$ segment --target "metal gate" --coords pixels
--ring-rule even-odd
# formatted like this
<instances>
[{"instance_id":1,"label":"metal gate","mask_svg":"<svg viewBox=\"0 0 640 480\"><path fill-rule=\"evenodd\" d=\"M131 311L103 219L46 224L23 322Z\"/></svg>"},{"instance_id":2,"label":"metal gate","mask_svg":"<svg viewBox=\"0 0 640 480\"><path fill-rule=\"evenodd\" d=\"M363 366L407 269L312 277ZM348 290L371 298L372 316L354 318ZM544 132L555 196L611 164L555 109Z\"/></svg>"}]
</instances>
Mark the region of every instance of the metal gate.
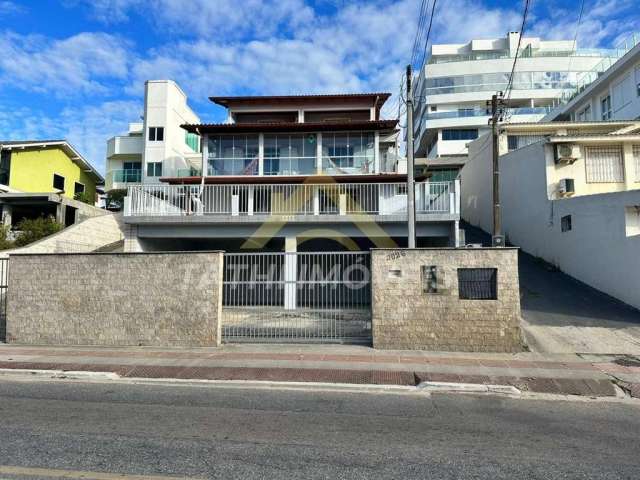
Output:
<instances>
[{"instance_id":1,"label":"metal gate","mask_svg":"<svg viewBox=\"0 0 640 480\"><path fill-rule=\"evenodd\" d=\"M226 253L224 259L222 328L223 342L299 342L365 343L371 340L371 308L370 259L369 252L350 252L300 253Z\"/></svg>"}]
</instances>

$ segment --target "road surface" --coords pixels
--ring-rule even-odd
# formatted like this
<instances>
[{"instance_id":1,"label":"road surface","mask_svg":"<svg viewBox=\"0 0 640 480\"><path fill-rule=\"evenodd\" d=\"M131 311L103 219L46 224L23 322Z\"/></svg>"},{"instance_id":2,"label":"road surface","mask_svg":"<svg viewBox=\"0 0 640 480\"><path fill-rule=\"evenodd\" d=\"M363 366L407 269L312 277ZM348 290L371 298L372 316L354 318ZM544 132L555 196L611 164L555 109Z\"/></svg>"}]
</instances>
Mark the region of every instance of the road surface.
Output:
<instances>
[{"instance_id":1,"label":"road surface","mask_svg":"<svg viewBox=\"0 0 640 480\"><path fill-rule=\"evenodd\" d=\"M433 479L507 479L640 478L640 407L631 404L510 399L494 396L392 394L159 385L131 385L116 383L76 383L61 381L15 381L0 376L0 478L92 478L108 480L136 475L141 479L173 477L235 479L268 478L276 479L313 478L372 479L376 478Z\"/></svg>"}]
</instances>

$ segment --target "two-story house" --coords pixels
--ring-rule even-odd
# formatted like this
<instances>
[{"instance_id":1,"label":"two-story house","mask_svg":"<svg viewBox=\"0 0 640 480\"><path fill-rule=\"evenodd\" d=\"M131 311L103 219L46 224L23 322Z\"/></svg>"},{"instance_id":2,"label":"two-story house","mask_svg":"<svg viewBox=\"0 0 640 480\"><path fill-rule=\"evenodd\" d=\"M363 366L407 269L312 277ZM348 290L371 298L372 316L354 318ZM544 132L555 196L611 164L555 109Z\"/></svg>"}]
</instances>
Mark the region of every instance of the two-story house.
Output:
<instances>
[{"instance_id":1,"label":"two-story house","mask_svg":"<svg viewBox=\"0 0 640 480\"><path fill-rule=\"evenodd\" d=\"M227 109L227 122L218 124L184 123L184 131L199 137L202 151L199 167L185 174L164 175L158 184L145 184L129 187L124 220L129 226L129 236L125 244L127 250L169 250L222 249L228 251L312 251L365 250L377 246L407 245L407 174L398 173L398 121L380 119L380 109L391 94L384 93L326 95L211 97L211 101ZM424 246L457 245L459 212L457 182L429 182L419 178L416 187L417 244Z\"/></svg>"}]
</instances>

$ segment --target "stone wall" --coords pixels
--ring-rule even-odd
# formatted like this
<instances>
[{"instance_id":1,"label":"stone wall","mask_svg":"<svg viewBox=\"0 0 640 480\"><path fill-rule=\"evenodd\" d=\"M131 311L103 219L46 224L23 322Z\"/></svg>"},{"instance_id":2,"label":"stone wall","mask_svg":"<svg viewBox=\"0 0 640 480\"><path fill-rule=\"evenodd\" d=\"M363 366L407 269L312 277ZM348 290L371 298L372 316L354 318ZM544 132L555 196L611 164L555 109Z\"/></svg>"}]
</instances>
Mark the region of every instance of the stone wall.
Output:
<instances>
[{"instance_id":1,"label":"stone wall","mask_svg":"<svg viewBox=\"0 0 640 480\"><path fill-rule=\"evenodd\" d=\"M452 351L513 352L522 350L523 346L520 328L520 306L517 249L502 248L498 249L489 248L459 249L446 248L442 249L382 249L372 250L372 322L374 347L384 349L418 349ZM458 268L497 268L495 300L459 299ZM435 271L430 272L429 267L435 267Z\"/></svg>"},{"instance_id":2,"label":"stone wall","mask_svg":"<svg viewBox=\"0 0 640 480\"><path fill-rule=\"evenodd\" d=\"M14 254L9 257L9 280L7 314L7 342L26 344L123 346L128 345L163 346L215 346L220 344L220 329L223 256L221 252L195 252L191 253L25 254Z\"/></svg>"}]
</instances>

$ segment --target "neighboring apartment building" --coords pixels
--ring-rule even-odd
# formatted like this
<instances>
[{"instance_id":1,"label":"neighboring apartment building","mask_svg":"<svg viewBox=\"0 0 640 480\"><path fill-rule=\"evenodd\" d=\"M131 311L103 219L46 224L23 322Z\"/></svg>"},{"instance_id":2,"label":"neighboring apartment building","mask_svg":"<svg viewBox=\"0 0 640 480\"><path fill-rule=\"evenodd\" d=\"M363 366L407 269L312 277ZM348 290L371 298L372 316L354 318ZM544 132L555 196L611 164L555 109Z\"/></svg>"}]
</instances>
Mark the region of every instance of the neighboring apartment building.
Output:
<instances>
[{"instance_id":1,"label":"neighboring apartment building","mask_svg":"<svg viewBox=\"0 0 640 480\"><path fill-rule=\"evenodd\" d=\"M605 59L598 63L593 69L579 77L577 88L558 99L560 104L545 117L543 121L590 121L625 120L640 119L640 34L634 34L620 44L616 51L620 57L613 62L609 59Z\"/></svg>"},{"instance_id":2,"label":"neighboring apartment building","mask_svg":"<svg viewBox=\"0 0 640 480\"><path fill-rule=\"evenodd\" d=\"M22 219L48 215L55 216L60 223L69 225L86 216L93 216L93 204L96 198L96 188L104 183L104 179L72 145L64 140L48 140L4 141L0 140L0 203L2 207L3 225L14 226Z\"/></svg>"},{"instance_id":3,"label":"neighboring apartment building","mask_svg":"<svg viewBox=\"0 0 640 480\"><path fill-rule=\"evenodd\" d=\"M386 93L276 96L212 97L212 102L227 108L228 123L216 124L184 123L185 131L202 137L201 162L189 177L170 172L160 180L165 184L130 186L125 209L125 220L130 226L130 235L125 244L126 249L162 250L221 249L228 251L296 251L367 250L373 246L402 245L406 243L406 174L398 172L397 120L380 120L380 109L391 94ZM456 182L419 182L416 188L417 233L420 245L456 245L458 241L459 202Z\"/></svg>"},{"instance_id":4,"label":"neighboring apartment building","mask_svg":"<svg viewBox=\"0 0 640 480\"><path fill-rule=\"evenodd\" d=\"M640 145L640 122L626 121L603 122L557 122L502 125L499 139L500 167L500 198L503 233L509 242L559 267L562 271L587 284L640 309ZM461 171L462 198L461 205L462 219L489 232L492 227L492 159L491 136L486 135L469 144L469 159Z\"/></svg>"},{"instance_id":5,"label":"neighboring apartment building","mask_svg":"<svg viewBox=\"0 0 640 480\"><path fill-rule=\"evenodd\" d=\"M187 96L175 82L168 80L150 80L145 83L143 122L130 123L127 135L112 137L107 143L106 180L105 190L125 189L130 185L146 183L157 183L162 176L189 176L195 167L199 168L201 160L199 137L182 129L180 125L187 123L196 123L200 120L187 104Z\"/></svg>"},{"instance_id":6,"label":"neighboring apartment building","mask_svg":"<svg viewBox=\"0 0 640 480\"><path fill-rule=\"evenodd\" d=\"M490 109L486 104L496 92L506 90L518 46L519 32L510 32L506 37L491 39L475 39L465 44L434 44L426 63L419 75L415 85L414 140L416 156L429 158L466 157L468 143L489 131L488 121ZM521 43L510 99L510 114L512 122L530 122L539 120L550 111L553 102L564 90L573 88L579 75L592 69L605 56L610 55L609 51L576 49L573 41L546 41L536 37L523 37ZM433 167L439 170L446 169L457 171L456 161L452 160L448 166L441 161Z\"/></svg>"}]
</instances>

